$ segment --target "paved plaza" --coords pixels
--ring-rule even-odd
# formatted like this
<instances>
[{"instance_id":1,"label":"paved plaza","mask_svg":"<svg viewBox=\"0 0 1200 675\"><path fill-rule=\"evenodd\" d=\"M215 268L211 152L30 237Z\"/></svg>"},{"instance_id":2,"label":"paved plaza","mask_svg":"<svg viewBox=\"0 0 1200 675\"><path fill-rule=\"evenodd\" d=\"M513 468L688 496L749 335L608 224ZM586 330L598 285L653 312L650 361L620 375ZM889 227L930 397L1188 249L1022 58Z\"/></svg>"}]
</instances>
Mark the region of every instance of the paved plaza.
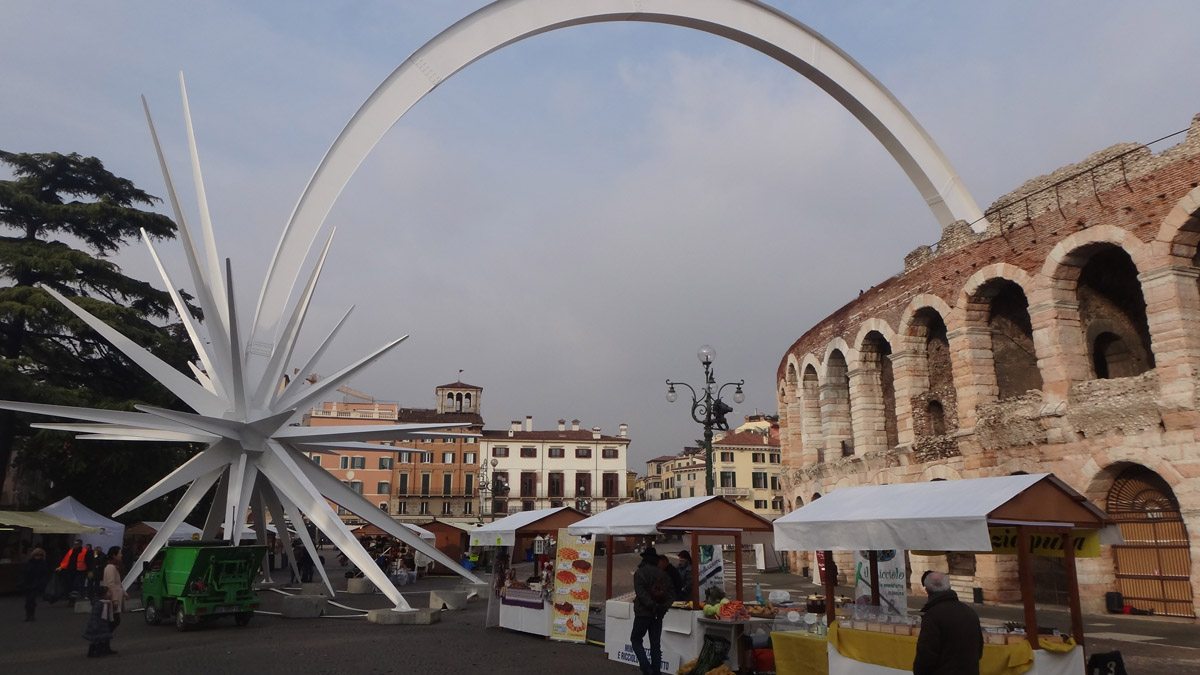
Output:
<instances>
[{"instance_id":1,"label":"paved plaza","mask_svg":"<svg viewBox=\"0 0 1200 675\"><path fill-rule=\"evenodd\" d=\"M22 623L22 597L0 596L0 664L5 675L49 675L86 669L89 675L137 671L153 673L245 673L286 675L356 673L486 673L490 674L569 673L636 675L636 668L609 661L600 646L559 643L498 628L485 628L487 600L473 600L465 610L440 612L440 622L427 626L385 626L370 624L356 611L389 606L383 595L338 595L335 601L353 610L330 606L324 618L301 620L276 617L284 597L275 591L262 591L263 612L241 629L228 617L181 634L171 626L146 626L141 612L127 612L112 644L119 655L90 660L85 657L87 646L81 635L88 616L74 613L62 603L39 606L37 622ZM1200 631L1191 622L1142 617L1085 616L1088 653L1121 650L1130 675L1157 673L1200 675ZM766 594L770 589L787 589L797 598L819 590L798 576L777 572L758 572L748 567L745 586L751 594L757 582ZM427 578L401 590L413 607L427 607L430 591L459 587L458 578ZM637 556L619 554L614 571L614 593L628 592ZM1021 608L1013 606L974 606L985 619L1021 621ZM1067 626L1067 612L1048 608L1039 610L1039 619L1046 625ZM603 616L597 605L590 621L589 640L603 643ZM598 558L595 597L603 597L604 559ZM331 578L340 589L346 587L343 569L330 567ZM923 599L912 596L909 609L918 609Z\"/></svg>"}]
</instances>

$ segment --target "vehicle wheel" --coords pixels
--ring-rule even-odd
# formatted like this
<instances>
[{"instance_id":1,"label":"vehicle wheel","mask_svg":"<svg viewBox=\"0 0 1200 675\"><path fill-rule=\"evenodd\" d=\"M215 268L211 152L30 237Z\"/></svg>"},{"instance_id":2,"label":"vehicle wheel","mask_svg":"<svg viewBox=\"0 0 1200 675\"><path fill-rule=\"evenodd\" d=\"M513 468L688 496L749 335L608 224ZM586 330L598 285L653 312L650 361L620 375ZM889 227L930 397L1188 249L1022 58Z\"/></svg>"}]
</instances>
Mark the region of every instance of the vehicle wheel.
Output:
<instances>
[{"instance_id":1,"label":"vehicle wheel","mask_svg":"<svg viewBox=\"0 0 1200 675\"><path fill-rule=\"evenodd\" d=\"M253 615L253 612L241 612L235 615L235 625L243 627L248 625Z\"/></svg>"},{"instance_id":2,"label":"vehicle wheel","mask_svg":"<svg viewBox=\"0 0 1200 675\"><path fill-rule=\"evenodd\" d=\"M158 625L162 619L158 608L156 604L153 600L147 600L144 609L144 618L147 625Z\"/></svg>"},{"instance_id":3,"label":"vehicle wheel","mask_svg":"<svg viewBox=\"0 0 1200 675\"><path fill-rule=\"evenodd\" d=\"M187 631L189 628L186 618L184 604L181 602L177 602L174 614L175 626L178 631Z\"/></svg>"}]
</instances>

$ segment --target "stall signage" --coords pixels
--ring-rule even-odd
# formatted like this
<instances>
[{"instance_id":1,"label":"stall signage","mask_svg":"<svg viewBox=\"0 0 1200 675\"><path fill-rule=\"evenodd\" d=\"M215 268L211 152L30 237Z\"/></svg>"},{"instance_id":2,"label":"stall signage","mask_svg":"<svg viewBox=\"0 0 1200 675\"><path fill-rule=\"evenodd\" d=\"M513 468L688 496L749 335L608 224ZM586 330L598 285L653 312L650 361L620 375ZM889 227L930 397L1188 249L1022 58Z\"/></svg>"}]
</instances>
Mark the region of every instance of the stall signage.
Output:
<instances>
[{"instance_id":1,"label":"stall signage","mask_svg":"<svg viewBox=\"0 0 1200 675\"><path fill-rule=\"evenodd\" d=\"M700 562L698 566L699 580L699 595L701 599L706 597L705 593L708 587L718 587L724 592L725 588L723 558L723 547L719 545L699 545Z\"/></svg>"},{"instance_id":2,"label":"stall signage","mask_svg":"<svg viewBox=\"0 0 1200 675\"><path fill-rule=\"evenodd\" d=\"M1038 556L1064 558L1062 534L1040 532L1029 532L1030 554ZM1015 527L989 527L989 533L992 545L992 554L1016 554L1019 541ZM1099 532L1094 529L1084 531L1075 531L1075 558L1095 558L1100 556Z\"/></svg>"},{"instance_id":3,"label":"stall signage","mask_svg":"<svg viewBox=\"0 0 1200 675\"><path fill-rule=\"evenodd\" d=\"M907 615L907 577L905 569L903 550L885 550L877 552L877 567L880 601L879 613L902 616ZM854 555L855 577L855 606L856 616L869 605L872 596L869 551L856 550Z\"/></svg>"},{"instance_id":4,"label":"stall signage","mask_svg":"<svg viewBox=\"0 0 1200 675\"><path fill-rule=\"evenodd\" d=\"M581 643L586 641L587 624L594 567L594 549L595 543L593 539L570 535L565 528L559 530L557 540L558 546L554 569L555 573L554 590L552 598L550 637L555 640Z\"/></svg>"}]
</instances>

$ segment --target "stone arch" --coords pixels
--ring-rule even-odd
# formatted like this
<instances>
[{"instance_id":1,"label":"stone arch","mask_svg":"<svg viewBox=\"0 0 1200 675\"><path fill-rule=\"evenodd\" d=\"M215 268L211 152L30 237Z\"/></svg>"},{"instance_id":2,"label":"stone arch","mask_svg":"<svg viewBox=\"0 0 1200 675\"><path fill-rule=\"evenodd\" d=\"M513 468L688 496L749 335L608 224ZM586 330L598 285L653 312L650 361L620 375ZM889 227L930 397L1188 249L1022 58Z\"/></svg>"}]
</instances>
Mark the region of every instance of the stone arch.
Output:
<instances>
[{"instance_id":1,"label":"stone arch","mask_svg":"<svg viewBox=\"0 0 1200 675\"><path fill-rule=\"evenodd\" d=\"M565 4L538 0L498 0L463 18L418 49L384 80L354 115L327 152L300 197L269 266L250 333L251 339L272 342L293 284L309 246L349 178L390 127L416 103L445 80L482 57L525 38L566 27L604 22L641 21L674 25L714 34L757 50L811 80L853 114L893 156L925 200L942 228L961 220L972 224L976 231L984 231L989 223L952 166L921 125L879 81L830 41L797 20L769 6L749 0L714 0L700 4L691 0L655 0L650 11L627 0L579 0Z\"/></svg>"},{"instance_id":2,"label":"stone arch","mask_svg":"<svg viewBox=\"0 0 1200 675\"><path fill-rule=\"evenodd\" d=\"M1023 394L1030 390L1040 390L1042 385L1029 310L1028 296L1033 285L1032 277L1019 268L1004 262L984 268L970 278L962 289L955 311L963 328L967 349L962 351L963 368L967 373L968 386L959 388L960 408L973 409L980 404Z\"/></svg>"},{"instance_id":3,"label":"stone arch","mask_svg":"<svg viewBox=\"0 0 1200 675\"><path fill-rule=\"evenodd\" d=\"M935 480L961 480L961 475L957 470L944 464L934 464L927 467L920 475L918 482L927 482Z\"/></svg>"},{"instance_id":4,"label":"stone arch","mask_svg":"<svg viewBox=\"0 0 1200 675\"><path fill-rule=\"evenodd\" d=\"M847 357L842 350L835 347L827 352L824 375L820 388L820 405L825 447L836 455L849 456L854 454L850 399L849 370Z\"/></svg>"},{"instance_id":5,"label":"stone arch","mask_svg":"<svg viewBox=\"0 0 1200 675\"><path fill-rule=\"evenodd\" d=\"M817 366L806 357L800 383L801 399L801 432L802 464L809 465L816 464L824 461L824 434L820 395L821 382Z\"/></svg>"},{"instance_id":6,"label":"stone arch","mask_svg":"<svg viewBox=\"0 0 1200 675\"><path fill-rule=\"evenodd\" d=\"M1028 474L1036 474L1045 472L1045 468L1032 459L1025 457L1012 457L1000 463L989 474L996 476L1003 476L1016 475L1021 473Z\"/></svg>"},{"instance_id":7,"label":"stone arch","mask_svg":"<svg viewBox=\"0 0 1200 675\"><path fill-rule=\"evenodd\" d=\"M871 330L862 335L856 342L858 355L857 366L850 374L851 415L855 447L858 452L863 453L890 449L899 444L897 429L895 384L894 371L891 358L892 350L891 343L881 331Z\"/></svg>"},{"instance_id":8,"label":"stone arch","mask_svg":"<svg viewBox=\"0 0 1200 675\"><path fill-rule=\"evenodd\" d=\"M1180 263L1190 263L1194 258L1200 245L1200 187L1196 187L1178 201L1160 225L1156 241L1167 245L1168 255L1178 258Z\"/></svg>"},{"instance_id":9,"label":"stone arch","mask_svg":"<svg viewBox=\"0 0 1200 675\"><path fill-rule=\"evenodd\" d=\"M800 386L800 366L794 355L788 354L784 378L780 383L780 409L781 419L786 425L786 433L781 440L781 448L788 463L793 466L799 466L803 461L803 414L804 408Z\"/></svg>"},{"instance_id":10,"label":"stone arch","mask_svg":"<svg viewBox=\"0 0 1200 675\"><path fill-rule=\"evenodd\" d=\"M1089 249L1095 245L1110 244L1123 249L1130 257L1140 273L1147 271L1153 267L1151 247L1126 230L1113 226L1099 225L1075 233L1059 241L1047 256L1040 273L1044 277L1051 282L1058 281L1076 282L1079 274L1079 256L1086 256ZM1051 292L1053 300L1071 300L1070 285L1049 283L1045 285Z\"/></svg>"},{"instance_id":11,"label":"stone arch","mask_svg":"<svg viewBox=\"0 0 1200 675\"><path fill-rule=\"evenodd\" d=\"M910 405L915 450L919 458L944 457L956 455L957 444L949 438L958 427L955 375L950 347L950 333L944 319L945 315L934 307L926 306L917 309L910 317L906 327L906 336L914 353L912 379L906 388ZM898 385L897 397L901 391Z\"/></svg>"}]
</instances>

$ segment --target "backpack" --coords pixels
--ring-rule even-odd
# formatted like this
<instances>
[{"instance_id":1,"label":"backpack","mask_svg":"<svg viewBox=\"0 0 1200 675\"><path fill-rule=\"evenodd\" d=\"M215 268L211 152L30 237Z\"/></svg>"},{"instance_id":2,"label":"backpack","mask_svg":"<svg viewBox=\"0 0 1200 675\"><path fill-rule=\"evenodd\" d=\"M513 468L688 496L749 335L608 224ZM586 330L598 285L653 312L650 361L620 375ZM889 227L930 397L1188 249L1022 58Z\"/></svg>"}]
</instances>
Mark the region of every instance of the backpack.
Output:
<instances>
[{"instance_id":1,"label":"backpack","mask_svg":"<svg viewBox=\"0 0 1200 675\"><path fill-rule=\"evenodd\" d=\"M649 595L652 601L657 605L662 605L672 602L674 598L674 594L669 579L665 573L656 576L649 586Z\"/></svg>"}]
</instances>

